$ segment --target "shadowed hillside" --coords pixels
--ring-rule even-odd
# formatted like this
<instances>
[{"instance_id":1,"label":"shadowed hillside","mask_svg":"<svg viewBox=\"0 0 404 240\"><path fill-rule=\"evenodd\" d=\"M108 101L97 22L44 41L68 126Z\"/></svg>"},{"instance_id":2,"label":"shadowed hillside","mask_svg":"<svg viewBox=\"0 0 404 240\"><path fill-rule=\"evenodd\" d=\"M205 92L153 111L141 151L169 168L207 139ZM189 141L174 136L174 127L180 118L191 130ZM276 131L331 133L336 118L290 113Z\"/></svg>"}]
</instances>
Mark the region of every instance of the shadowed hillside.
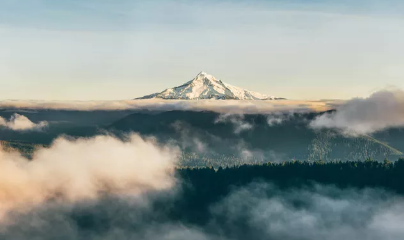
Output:
<instances>
[{"instance_id":1,"label":"shadowed hillside","mask_svg":"<svg viewBox=\"0 0 404 240\"><path fill-rule=\"evenodd\" d=\"M232 165L245 162L255 163L271 161L278 161L295 159L302 160L354 160L365 159L370 157L378 160L382 160L387 157L397 158L402 152L368 135L358 136L346 136L332 130L312 130L307 124L320 113L301 113L278 115L249 114L245 115L222 115L212 112L172 111L159 113L134 113L112 124L108 129L121 133L133 131L145 135L153 136L164 142L174 142L181 146L184 151L184 165L193 166L213 165L218 166L213 159L220 159L221 165Z\"/></svg>"}]
</instances>

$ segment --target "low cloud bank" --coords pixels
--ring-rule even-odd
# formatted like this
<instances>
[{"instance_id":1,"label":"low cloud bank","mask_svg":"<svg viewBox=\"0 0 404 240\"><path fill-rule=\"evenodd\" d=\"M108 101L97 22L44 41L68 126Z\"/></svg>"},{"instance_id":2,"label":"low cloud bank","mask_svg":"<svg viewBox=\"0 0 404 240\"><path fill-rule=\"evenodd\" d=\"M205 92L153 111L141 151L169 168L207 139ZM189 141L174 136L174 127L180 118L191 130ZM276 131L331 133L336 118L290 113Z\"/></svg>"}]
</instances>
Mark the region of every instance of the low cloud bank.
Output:
<instances>
[{"instance_id":1,"label":"low cloud bank","mask_svg":"<svg viewBox=\"0 0 404 240\"><path fill-rule=\"evenodd\" d=\"M404 220L404 209L403 198L377 189L355 190L346 189L342 190L335 187L319 185L313 188L289 189L281 190L274 185L262 183L254 183L244 187L236 189L217 203L211 205L208 210L209 218L208 223L200 225L178 220L169 216L166 210L176 205L174 200L163 194L152 197L131 199L117 198L103 198L93 202L83 203L69 207L65 205L51 205L26 213L13 215L13 222L5 227L0 227L0 236L5 239L27 239L37 237L44 240L62 238L72 240L84 239L95 240L119 240L136 239L153 240L157 239L170 240L239 240L250 239L255 240L262 239L305 240L337 240L341 239L352 240L362 239L367 240L402 240L404 233L401 225ZM157 203L160 199L164 199L164 208L159 208Z\"/></svg>"},{"instance_id":2,"label":"low cloud bank","mask_svg":"<svg viewBox=\"0 0 404 240\"><path fill-rule=\"evenodd\" d=\"M37 150L34 154L32 160L28 160L16 152L6 152L0 148L0 218L12 210L23 210L32 208L38 205L43 204L50 200L66 202L72 202L90 199L97 199L103 191L115 194L132 196L150 190L158 190L170 188L174 183L173 173L175 164L178 158L178 150L175 148L161 147L151 140L146 140L136 135L132 135L124 142L111 136L99 136L88 139L71 140L63 138L57 139L50 147Z\"/></svg>"},{"instance_id":3,"label":"low cloud bank","mask_svg":"<svg viewBox=\"0 0 404 240\"><path fill-rule=\"evenodd\" d=\"M182 150L187 149L188 149L194 152L200 153L204 153L207 151L208 145L204 142L198 138L198 134L193 133L193 128L186 123L181 121L175 121L171 126L179 135L180 136L176 139L171 139L170 141L174 144L180 146L181 146Z\"/></svg>"},{"instance_id":4,"label":"low cloud bank","mask_svg":"<svg viewBox=\"0 0 404 240\"><path fill-rule=\"evenodd\" d=\"M48 126L48 122L44 121L37 123L32 122L31 120L24 116L16 113L14 114L13 114L9 120L3 119L5 118L0 117L0 126L8 128L17 131L36 131L41 130L46 127Z\"/></svg>"},{"instance_id":5,"label":"low cloud bank","mask_svg":"<svg viewBox=\"0 0 404 240\"><path fill-rule=\"evenodd\" d=\"M83 111L98 110L116 110L139 109L159 110L163 111L176 110L215 111L221 113L232 113L236 114L253 113L268 113L286 111L323 111L328 110L338 105L342 101L311 101L279 100L257 101L225 100L171 100L151 99L149 100L138 100L104 101L68 101L64 102L60 101L36 101L8 100L0 101L0 108L31 109L47 109L70 110L79 110Z\"/></svg>"},{"instance_id":6,"label":"low cloud bank","mask_svg":"<svg viewBox=\"0 0 404 240\"><path fill-rule=\"evenodd\" d=\"M379 239L394 240L403 239L404 231L400 225L404 220L404 198L376 189L368 189L364 190L350 189L343 190L330 186L321 185L308 189L297 189L281 190L272 184L257 183L235 191L218 204L212 207L213 220L212 225L220 225L228 231L227 239L273 239L296 240L337 240L341 239L352 240L362 239L367 240L375 240Z\"/></svg>"},{"instance_id":7,"label":"low cloud bank","mask_svg":"<svg viewBox=\"0 0 404 240\"><path fill-rule=\"evenodd\" d=\"M394 90L385 90L374 93L367 98L355 98L337 107L337 111L333 113L323 114L310 123L311 127L316 129L323 128L335 128L349 134L368 134L388 128L393 127L404 127L404 91L396 89Z\"/></svg>"}]
</instances>

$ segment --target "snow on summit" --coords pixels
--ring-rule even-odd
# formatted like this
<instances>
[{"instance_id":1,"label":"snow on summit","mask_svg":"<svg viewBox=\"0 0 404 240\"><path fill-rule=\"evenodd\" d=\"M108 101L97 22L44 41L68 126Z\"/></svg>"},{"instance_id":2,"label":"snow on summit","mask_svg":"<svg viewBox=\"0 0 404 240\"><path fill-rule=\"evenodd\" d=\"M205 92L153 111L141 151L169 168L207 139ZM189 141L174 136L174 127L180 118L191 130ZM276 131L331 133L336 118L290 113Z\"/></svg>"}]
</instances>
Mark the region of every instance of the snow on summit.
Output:
<instances>
[{"instance_id":1,"label":"snow on summit","mask_svg":"<svg viewBox=\"0 0 404 240\"><path fill-rule=\"evenodd\" d=\"M170 99L196 100L203 99L220 99L249 100L271 100L276 99L275 97L251 91L234 86L223 82L217 79L213 76L204 72L200 72L195 78L188 82L180 86L172 88L167 89L162 92L144 96L137 99L153 99L151 98Z\"/></svg>"}]
</instances>

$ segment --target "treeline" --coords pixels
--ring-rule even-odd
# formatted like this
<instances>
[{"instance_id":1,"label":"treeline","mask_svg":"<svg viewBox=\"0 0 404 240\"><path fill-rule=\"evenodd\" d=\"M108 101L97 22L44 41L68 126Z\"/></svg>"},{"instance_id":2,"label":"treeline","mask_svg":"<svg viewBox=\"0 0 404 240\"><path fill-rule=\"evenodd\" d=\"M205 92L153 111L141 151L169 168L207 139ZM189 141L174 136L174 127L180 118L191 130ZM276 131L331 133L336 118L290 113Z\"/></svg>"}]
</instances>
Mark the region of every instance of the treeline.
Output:
<instances>
[{"instance_id":1,"label":"treeline","mask_svg":"<svg viewBox=\"0 0 404 240\"><path fill-rule=\"evenodd\" d=\"M366 187L380 187L404 194L404 158L401 158L395 162L392 162L387 159L381 162L370 159L363 161L331 162L317 161L313 162L305 161L291 161L279 163L267 163L259 165L243 165L231 167L215 169L207 167L205 168L182 168L178 169L178 173L181 179L188 181L194 186L209 186L213 188L224 188L230 185L243 185L252 181L270 181L284 187L292 187L296 185L313 183L332 184L342 188L351 187L363 188Z\"/></svg>"},{"instance_id":2,"label":"treeline","mask_svg":"<svg viewBox=\"0 0 404 240\"><path fill-rule=\"evenodd\" d=\"M178 177L183 184L182 191L182 197L176 203L175 209L180 210L177 213L181 219L188 218L187 221L198 223L202 222L208 218L209 206L228 195L234 188L246 186L250 183L255 182L261 182L272 183L281 189L307 187L313 187L317 184L321 184L334 185L339 188L379 188L398 193L404 195L404 158L394 162L386 160L381 162L368 159L364 161L332 162L317 161L317 162L294 161L278 163L268 163L260 165L245 165L216 169L207 167L205 168L181 168L177 170Z\"/></svg>"}]
</instances>

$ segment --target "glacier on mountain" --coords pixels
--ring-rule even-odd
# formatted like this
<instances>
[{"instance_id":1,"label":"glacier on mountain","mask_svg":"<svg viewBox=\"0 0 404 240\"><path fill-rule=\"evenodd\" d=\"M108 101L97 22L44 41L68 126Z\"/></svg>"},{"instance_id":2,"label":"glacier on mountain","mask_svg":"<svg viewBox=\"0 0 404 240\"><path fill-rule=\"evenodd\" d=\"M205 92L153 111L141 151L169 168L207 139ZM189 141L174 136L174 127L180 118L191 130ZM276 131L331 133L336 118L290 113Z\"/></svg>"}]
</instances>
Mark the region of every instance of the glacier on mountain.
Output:
<instances>
[{"instance_id":1,"label":"glacier on mountain","mask_svg":"<svg viewBox=\"0 0 404 240\"><path fill-rule=\"evenodd\" d=\"M224 99L243 100L268 100L281 99L276 97L263 94L241 88L228 84L217 79L213 76L204 72L200 72L195 78L188 82L180 86L172 88L167 89L159 93L150 94L136 99L151 99L155 98L166 99L175 99L192 100L209 99L226 100Z\"/></svg>"}]
</instances>

